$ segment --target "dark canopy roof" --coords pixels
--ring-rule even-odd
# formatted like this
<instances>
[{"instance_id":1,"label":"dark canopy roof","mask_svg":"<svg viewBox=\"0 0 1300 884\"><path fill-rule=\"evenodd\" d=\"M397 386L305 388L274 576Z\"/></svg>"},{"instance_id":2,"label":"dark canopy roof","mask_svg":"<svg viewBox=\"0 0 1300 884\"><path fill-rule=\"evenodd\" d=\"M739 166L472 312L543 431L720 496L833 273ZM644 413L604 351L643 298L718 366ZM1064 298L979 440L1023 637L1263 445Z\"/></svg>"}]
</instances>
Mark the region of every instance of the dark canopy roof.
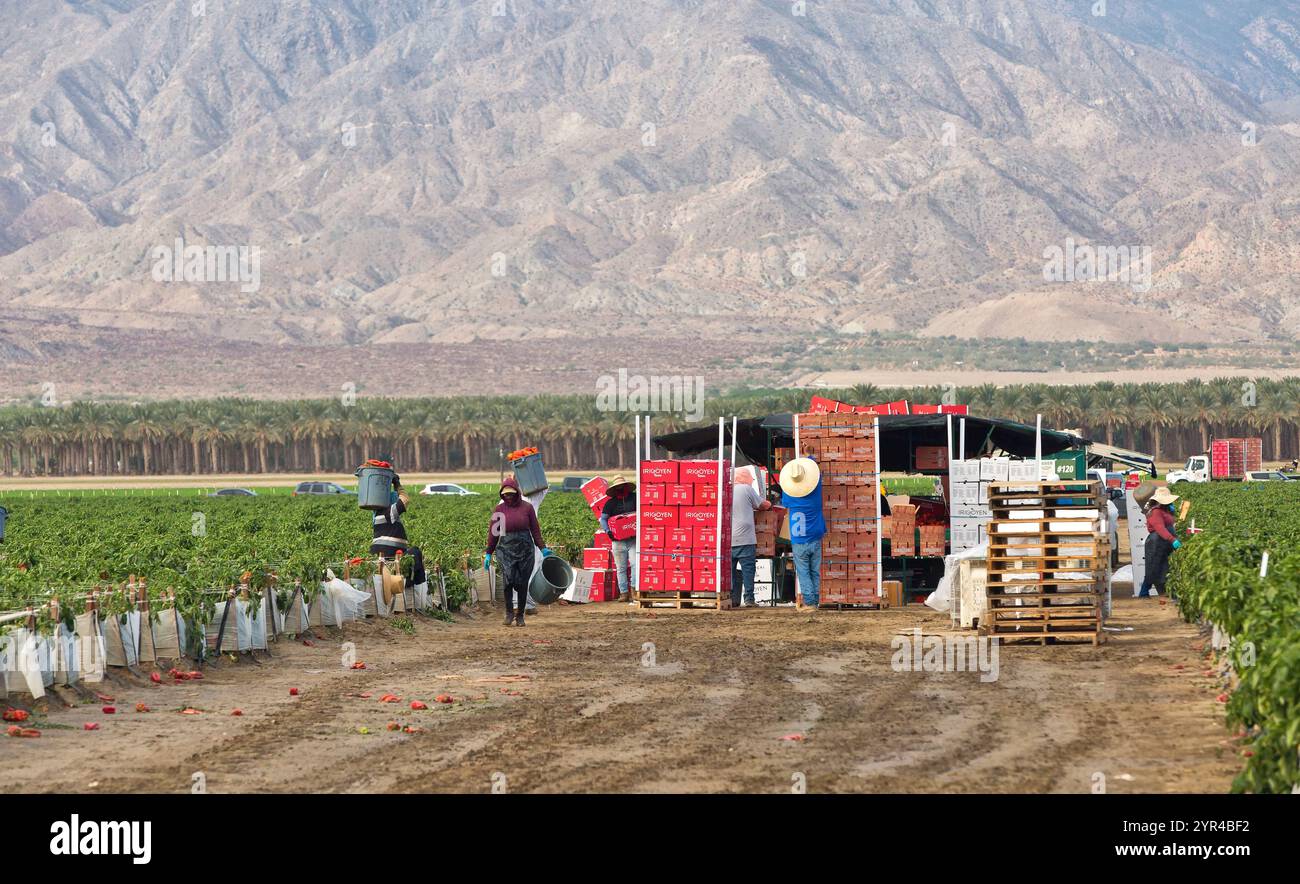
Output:
<instances>
[{"instance_id":1,"label":"dark canopy roof","mask_svg":"<svg viewBox=\"0 0 1300 884\"><path fill-rule=\"evenodd\" d=\"M919 414L915 415L883 415L879 417L881 436L881 469L893 471L910 469L912 452L917 445L947 446L948 414ZM1035 454L1035 427L1004 419L952 415L954 448L958 443L959 421L964 417L966 424L966 448L968 457L977 456L986 438L991 440L993 447L1014 456L1031 457ZM789 447L793 445L793 414L787 413L760 418L741 419L737 423L736 446L750 462L761 463L765 461L769 434L773 447ZM718 433L716 424L653 437L654 444L680 456L716 450ZM1087 444L1087 440L1066 432L1044 429L1042 433L1042 451L1045 456ZM725 423L724 445L731 445L731 427L729 422Z\"/></svg>"}]
</instances>

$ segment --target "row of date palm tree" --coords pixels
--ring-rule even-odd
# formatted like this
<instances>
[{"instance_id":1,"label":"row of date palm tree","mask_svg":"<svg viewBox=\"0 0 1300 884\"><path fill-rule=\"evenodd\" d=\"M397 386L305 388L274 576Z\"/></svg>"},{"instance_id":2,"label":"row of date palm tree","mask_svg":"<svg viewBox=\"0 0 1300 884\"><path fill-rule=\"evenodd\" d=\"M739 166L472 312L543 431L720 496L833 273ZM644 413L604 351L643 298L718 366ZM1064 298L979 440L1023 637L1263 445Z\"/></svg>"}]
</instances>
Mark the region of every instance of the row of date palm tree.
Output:
<instances>
[{"instance_id":1,"label":"row of date palm tree","mask_svg":"<svg viewBox=\"0 0 1300 884\"><path fill-rule=\"evenodd\" d=\"M269 401L225 399L130 404L83 402L57 407L13 405L0 408L0 467L6 475L139 475L350 471L363 460L376 456L391 459L407 471L497 470L504 452L533 445L544 449L547 464L558 469L602 470L628 467L633 458L634 423L629 412L602 410L593 396L549 395L451 398ZM900 399L929 403L952 401L968 404L972 414L1031 422L1040 413L1047 427L1077 428L1094 440L1147 451L1163 462L1206 450L1212 436L1263 435L1266 460L1287 460L1300 456L1300 378L1249 381L1241 378L1219 378L1204 382L1055 386L1043 385L892 389L866 386L816 392L860 405ZM711 424L720 416L755 416L808 409L810 391L802 389L741 391L707 398L701 421ZM693 426L681 413L659 413L651 424L656 434Z\"/></svg>"}]
</instances>

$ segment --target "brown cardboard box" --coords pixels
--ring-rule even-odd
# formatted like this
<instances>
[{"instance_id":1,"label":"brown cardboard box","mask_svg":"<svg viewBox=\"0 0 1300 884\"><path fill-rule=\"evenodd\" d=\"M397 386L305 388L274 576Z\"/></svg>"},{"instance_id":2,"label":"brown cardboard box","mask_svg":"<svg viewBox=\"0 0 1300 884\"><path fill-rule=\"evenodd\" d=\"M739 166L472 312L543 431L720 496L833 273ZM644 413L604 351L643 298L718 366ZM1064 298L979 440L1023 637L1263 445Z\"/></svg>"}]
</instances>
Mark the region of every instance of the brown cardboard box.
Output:
<instances>
[{"instance_id":1,"label":"brown cardboard box","mask_svg":"<svg viewBox=\"0 0 1300 884\"><path fill-rule=\"evenodd\" d=\"M833 486L823 488L823 507L826 512L842 510L846 507L847 489L842 486L831 485Z\"/></svg>"},{"instance_id":2,"label":"brown cardboard box","mask_svg":"<svg viewBox=\"0 0 1300 884\"><path fill-rule=\"evenodd\" d=\"M835 556L843 557L848 555L848 539L849 535L845 532L839 530L831 531L824 535L822 552L824 557Z\"/></svg>"},{"instance_id":3,"label":"brown cardboard box","mask_svg":"<svg viewBox=\"0 0 1300 884\"><path fill-rule=\"evenodd\" d=\"M799 415L800 441L811 440L819 440L828 437L828 432L825 427L827 416L822 414L803 413Z\"/></svg>"},{"instance_id":4,"label":"brown cardboard box","mask_svg":"<svg viewBox=\"0 0 1300 884\"><path fill-rule=\"evenodd\" d=\"M844 460L844 442L839 439L829 438L821 440L821 461L828 463L838 463ZM836 470L837 473L841 471Z\"/></svg>"},{"instance_id":5,"label":"brown cardboard box","mask_svg":"<svg viewBox=\"0 0 1300 884\"><path fill-rule=\"evenodd\" d=\"M902 607L905 603L903 589L903 585L901 581L887 580L882 582L882 589L885 596L881 603L890 607Z\"/></svg>"},{"instance_id":6,"label":"brown cardboard box","mask_svg":"<svg viewBox=\"0 0 1300 884\"><path fill-rule=\"evenodd\" d=\"M823 559L821 571L823 579L834 580L847 580L848 576L848 566L846 560L839 558L832 559Z\"/></svg>"},{"instance_id":7,"label":"brown cardboard box","mask_svg":"<svg viewBox=\"0 0 1300 884\"><path fill-rule=\"evenodd\" d=\"M948 466L946 446L918 446L915 450L915 467L919 470L945 470Z\"/></svg>"},{"instance_id":8,"label":"brown cardboard box","mask_svg":"<svg viewBox=\"0 0 1300 884\"><path fill-rule=\"evenodd\" d=\"M875 447L875 441L873 437L855 436L847 441L846 457L851 460L869 462L873 464L876 458Z\"/></svg>"}]
</instances>

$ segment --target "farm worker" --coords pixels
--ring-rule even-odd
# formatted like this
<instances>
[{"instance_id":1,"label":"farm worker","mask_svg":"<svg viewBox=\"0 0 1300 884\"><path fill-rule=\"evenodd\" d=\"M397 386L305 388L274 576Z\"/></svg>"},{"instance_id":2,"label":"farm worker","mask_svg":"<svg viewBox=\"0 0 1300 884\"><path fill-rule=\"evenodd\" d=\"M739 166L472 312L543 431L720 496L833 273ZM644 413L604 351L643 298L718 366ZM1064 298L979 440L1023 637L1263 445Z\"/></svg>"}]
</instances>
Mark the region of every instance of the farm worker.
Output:
<instances>
[{"instance_id":1,"label":"farm worker","mask_svg":"<svg viewBox=\"0 0 1300 884\"><path fill-rule=\"evenodd\" d=\"M518 483L514 477L507 477L502 482L499 490L500 502L491 514L484 565L488 569L496 552L505 584L505 626L524 626L528 587L535 563L534 547L542 550L543 557L551 555L551 551L545 547L535 509L532 504L522 499ZM519 597L517 611L513 609L515 594Z\"/></svg>"},{"instance_id":2,"label":"farm worker","mask_svg":"<svg viewBox=\"0 0 1300 884\"><path fill-rule=\"evenodd\" d=\"M630 591L635 588L631 583L631 576L635 567L635 538L615 539L608 523L611 517L637 512L637 498L635 492L635 483L618 474L608 482L606 490L607 498L603 506L600 518L600 526L610 538L617 576L617 583L619 594L618 600L625 602L630 601Z\"/></svg>"},{"instance_id":3,"label":"farm worker","mask_svg":"<svg viewBox=\"0 0 1300 884\"><path fill-rule=\"evenodd\" d=\"M779 479L782 506L788 509L789 530L796 573L803 606L816 608L819 602L820 572L822 556L822 539L827 529L823 513L823 497L820 471L815 459L801 456L788 462L782 468Z\"/></svg>"},{"instance_id":4,"label":"farm worker","mask_svg":"<svg viewBox=\"0 0 1300 884\"><path fill-rule=\"evenodd\" d=\"M753 473L748 467L733 471L733 491L731 557L732 568L731 579L731 602L733 607L741 607L742 580L745 606L755 606L754 589L756 554L756 529L754 519L754 511L771 509L772 504L762 496L754 485Z\"/></svg>"},{"instance_id":5,"label":"farm worker","mask_svg":"<svg viewBox=\"0 0 1300 884\"><path fill-rule=\"evenodd\" d=\"M387 509L375 512L373 518L373 540L370 550L371 554L384 554L390 557L398 549L404 549L408 546L407 535L401 520L409 502L409 498L403 489L399 477L395 474L393 480L393 488L391 493L390 504ZM381 542L381 538L387 538L390 542Z\"/></svg>"},{"instance_id":6,"label":"farm worker","mask_svg":"<svg viewBox=\"0 0 1300 884\"><path fill-rule=\"evenodd\" d=\"M1145 577L1138 597L1147 597L1153 587L1159 592L1163 592L1167 575L1169 556L1173 550L1178 549L1182 546L1175 533L1174 503L1180 498L1163 485L1153 494L1146 518L1146 526L1149 532L1145 541Z\"/></svg>"}]
</instances>

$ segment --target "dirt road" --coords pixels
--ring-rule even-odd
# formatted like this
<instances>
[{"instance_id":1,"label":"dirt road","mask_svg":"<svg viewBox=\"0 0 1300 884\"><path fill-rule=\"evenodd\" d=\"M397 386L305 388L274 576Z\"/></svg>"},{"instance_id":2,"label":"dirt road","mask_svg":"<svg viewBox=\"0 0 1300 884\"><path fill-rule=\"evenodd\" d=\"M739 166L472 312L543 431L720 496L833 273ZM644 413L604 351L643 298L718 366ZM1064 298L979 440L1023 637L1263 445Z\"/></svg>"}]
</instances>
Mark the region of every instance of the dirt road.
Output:
<instances>
[{"instance_id":1,"label":"dirt road","mask_svg":"<svg viewBox=\"0 0 1300 884\"><path fill-rule=\"evenodd\" d=\"M547 608L524 629L504 628L490 608L448 624L422 620L412 636L379 621L318 637L315 648L284 639L264 665L223 662L199 682L154 686L147 678L115 677L99 686L120 711L105 716L96 702L68 709L52 698L41 739L0 739L0 791L185 792L200 772L210 792L488 792L495 782L511 792L784 792L802 774L809 792L1088 792L1100 772L1109 792L1226 792L1237 766L1215 695L1198 662L1199 635L1154 600L1118 599L1112 626L1133 626L1101 647L1002 646L997 681L982 683L978 672L900 672L892 670L890 640L898 631L946 632L947 618L919 606L869 613L796 612L791 609L640 612L618 604ZM341 661L343 641L353 641L366 670L344 670ZM390 720L424 729L415 735L385 730ZM401 696L402 703L381 703L386 691ZM412 698L428 703L428 711L411 711ZM177 713L187 705L202 710L200 716ZM154 711L134 712L137 701Z\"/></svg>"}]
</instances>

